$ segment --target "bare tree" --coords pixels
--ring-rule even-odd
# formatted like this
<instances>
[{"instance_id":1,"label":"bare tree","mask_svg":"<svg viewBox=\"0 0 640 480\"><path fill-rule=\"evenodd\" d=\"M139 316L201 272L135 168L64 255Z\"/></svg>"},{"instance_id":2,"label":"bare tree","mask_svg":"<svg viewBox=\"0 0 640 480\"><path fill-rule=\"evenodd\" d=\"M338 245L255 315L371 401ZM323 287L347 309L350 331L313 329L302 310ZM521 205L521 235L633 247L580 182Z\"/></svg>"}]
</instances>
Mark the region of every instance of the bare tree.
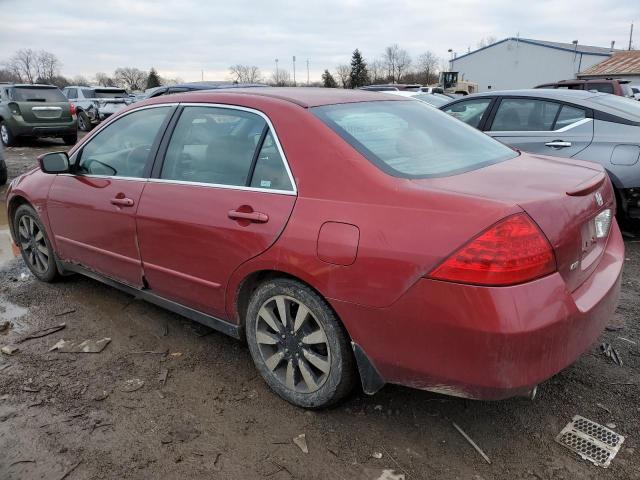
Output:
<instances>
[{"instance_id":1,"label":"bare tree","mask_svg":"<svg viewBox=\"0 0 640 480\"><path fill-rule=\"evenodd\" d=\"M99 86L107 87L111 87L115 86L115 84L114 80L105 73L101 72L99 72L95 74L95 83Z\"/></svg>"},{"instance_id":2,"label":"bare tree","mask_svg":"<svg viewBox=\"0 0 640 480\"><path fill-rule=\"evenodd\" d=\"M160 76L160 83L164 86L170 86L182 83L184 83L184 82L181 78L177 77L173 78L168 78Z\"/></svg>"},{"instance_id":3,"label":"bare tree","mask_svg":"<svg viewBox=\"0 0 640 480\"><path fill-rule=\"evenodd\" d=\"M385 79L385 67L383 61L379 60L374 60L368 64L368 68L370 79L373 84L383 82Z\"/></svg>"},{"instance_id":4,"label":"bare tree","mask_svg":"<svg viewBox=\"0 0 640 480\"><path fill-rule=\"evenodd\" d=\"M235 83L258 83L262 81L262 76L260 70L257 66L244 65L240 64L236 64L229 67L230 75Z\"/></svg>"},{"instance_id":5,"label":"bare tree","mask_svg":"<svg viewBox=\"0 0 640 480\"><path fill-rule=\"evenodd\" d=\"M348 64L343 64L336 67L336 72L341 84L342 88L349 88L349 81L351 72L351 68Z\"/></svg>"},{"instance_id":6,"label":"bare tree","mask_svg":"<svg viewBox=\"0 0 640 480\"><path fill-rule=\"evenodd\" d=\"M432 51L427 51L420 55L417 60L417 72L421 78L420 83L430 84L437 81L437 76L435 73L438 67L439 59Z\"/></svg>"},{"instance_id":7,"label":"bare tree","mask_svg":"<svg viewBox=\"0 0 640 480\"><path fill-rule=\"evenodd\" d=\"M385 48L383 60L387 73L388 77L391 82L398 82L402 79L402 75L407 72L411 65L411 58L408 52L397 45L399 44L394 44Z\"/></svg>"},{"instance_id":8,"label":"bare tree","mask_svg":"<svg viewBox=\"0 0 640 480\"><path fill-rule=\"evenodd\" d=\"M16 52L9 60L6 65L7 69L22 82L33 84L37 76L36 61L37 53L30 49L21 49Z\"/></svg>"},{"instance_id":9,"label":"bare tree","mask_svg":"<svg viewBox=\"0 0 640 480\"><path fill-rule=\"evenodd\" d=\"M146 84L147 73L136 68L126 67L120 67L115 70L114 75L115 84L130 91L143 90Z\"/></svg>"},{"instance_id":10,"label":"bare tree","mask_svg":"<svg viewBox=\"0 0 640 480\"><path fill-rule=\"evenodd\" d=\"M487 36L480 39L477 43L477 48L479 49L491 45L497 41L496 37L494 36Z\"/></svg>"},{"instance_id":11,"label":"bare tree","mask_svg":"<svg viewBox=\"0 0 640 480\"><path fill-rule=\"evenodd\" d=\"M0 82L19 82L21 81L20 77L15 74L14 72L7 68L0 68Z\"/></svg>"},{"instance_id":12,"label":"bare tree","mask_svg":"<svg viewBox=\"0 0 640 480\"><path fill-rule=\"evenodd\" d=\"M275 86L289 86L291 83L290 77L291 78L289 71L282 69L278 69L272 73L270 83Z\"/></svg>"},{"instance_id":13,"label":"bare tree","mask_svg":"<svg viewBox=\"0 0 640 480\"><path fill-rule=\"evenodd\" d=\"M34 57L35 61L36 78L38 82L47 83L51 83L59 74L61 64L58 58L52 53L42 50L35 53Z\"/></svg>"},{"instance_id":14,"label":"bare tree","mask_svg":"<svg viewBox=\"0 0 640 480\"><path fill-rule=\"evenodd\" d=\"M71 83L74 85L79 86L89 86L90 84L89 80L85 77L81 75L76 75L71 79Z\"/></svg>"}]
</instances>

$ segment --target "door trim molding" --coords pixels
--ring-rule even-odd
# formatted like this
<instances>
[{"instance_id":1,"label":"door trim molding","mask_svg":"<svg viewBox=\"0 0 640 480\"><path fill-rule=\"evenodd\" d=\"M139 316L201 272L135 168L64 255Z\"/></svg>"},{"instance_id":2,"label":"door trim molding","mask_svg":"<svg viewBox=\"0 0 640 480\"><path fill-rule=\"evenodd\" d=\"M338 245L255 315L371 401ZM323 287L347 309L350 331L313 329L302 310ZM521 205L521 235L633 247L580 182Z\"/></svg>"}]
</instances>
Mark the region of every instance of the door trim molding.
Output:
<instances>
[{"instance_id":1,"label":"door trim molding","mask_svg":"<svg viewBox=\"0 0 640 480\"><path fill-rule=\"evenodd\" d=\"M65 262L57 260L58 267L61 273L71 272L80 274L88 277L120 290L137 298L139 298L209 327L234 338L241 339L242 335L240 326L227 321L199 311L165 298L148 289L139 289L128 285L93 271L74 263Z\"/></svg>"},{"instance_id":2,"label":"door trim molding","mask_svg":"<svg viewBox=\"0 0 640 480\"><path fill-rule=\"evenodd\" d=\"M214 282L197 277L178 271L143 261L143 269L149 269L159 271L159 272L174 276L180 279L199 284L209 288L217 289L221 287L221 283Z\"/></svg>"},{"instance_id":3,"label":"door trim molding","mask_svg":"<svg viewBox=\"0 0 640 480\"><path fill-rule=\"evenodd\" d=\"M128 263L136 265L141 266L141 260L133 258L110 251L106 250L81 242L59 235L55 235L55 239L60 242L65 243L88 250L92 252L107 256Z\"/></svg>"}]
</instances>

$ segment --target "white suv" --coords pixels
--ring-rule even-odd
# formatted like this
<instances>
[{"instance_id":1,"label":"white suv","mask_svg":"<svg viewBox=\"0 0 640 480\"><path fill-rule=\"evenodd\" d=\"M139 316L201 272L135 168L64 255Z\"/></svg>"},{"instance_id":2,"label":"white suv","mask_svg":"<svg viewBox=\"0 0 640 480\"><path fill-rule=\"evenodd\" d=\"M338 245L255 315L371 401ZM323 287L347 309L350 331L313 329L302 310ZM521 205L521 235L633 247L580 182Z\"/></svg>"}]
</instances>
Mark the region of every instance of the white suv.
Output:
<instances>
[{"instance_id":1,"label":"white suv","mask_svg":"<svg viewBox=\"0 0 640 480\"><path fill-rule=\"evenodd\" d=\"M74 106L78 120L78 128L83 131L89 131L98 123L132 102L132 101L125 89L113 87L69 86L63 89L63 93Z\"/></svg>"}]
</instances>

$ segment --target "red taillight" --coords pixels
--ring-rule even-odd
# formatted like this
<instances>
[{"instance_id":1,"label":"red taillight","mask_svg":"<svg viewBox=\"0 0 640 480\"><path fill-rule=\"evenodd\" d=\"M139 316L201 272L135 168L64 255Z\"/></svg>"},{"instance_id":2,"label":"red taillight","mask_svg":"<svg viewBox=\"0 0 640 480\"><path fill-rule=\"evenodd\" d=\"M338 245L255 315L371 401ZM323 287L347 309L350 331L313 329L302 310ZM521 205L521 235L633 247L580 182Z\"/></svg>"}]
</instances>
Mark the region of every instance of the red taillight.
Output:
<instances>
[{"instance_id":1,"label":"red taillight","mask_svg":"<svg viewBox=\"0 0 640 480\"><path fill-rule=\"evenodd\" d=\"M71 115L75 115L76 113L76 111L74 103L70 102L70 113Z\"/></svg>"},{"instance_id":2,"label":"red taillight","mask_svg":"<svg viewBox=\"0 0 640 480\"><path fill-rule=\"evenodd\" d=\"M435 279L470 284L499 286L516 284L535 279L554 272L556 268L555 257L551 246L544 235L528 215L521 213L508 217L494 225L454 253L435 269L429 276Z\"/></svg>"}]
</instances>

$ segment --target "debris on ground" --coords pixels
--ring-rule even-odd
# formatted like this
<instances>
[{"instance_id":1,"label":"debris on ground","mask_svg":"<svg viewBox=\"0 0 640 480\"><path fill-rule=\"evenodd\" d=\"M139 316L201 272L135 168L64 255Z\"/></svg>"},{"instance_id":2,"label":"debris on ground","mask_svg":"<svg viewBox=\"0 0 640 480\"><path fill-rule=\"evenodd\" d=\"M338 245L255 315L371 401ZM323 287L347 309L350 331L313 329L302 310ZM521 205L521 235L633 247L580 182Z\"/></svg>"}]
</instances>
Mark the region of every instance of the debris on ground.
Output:
<instances>
[{"instance_id":1,"label":"debris on ground","mask_svg":"<svg viewBox=\"0 0 640 480\"><path fill-rule=\"evenodd\" d=\"M606 427L610 429L614 429L616 428L616 424L614 423L608 423L607 422Z\"/></svg>"},{"instance_id":2,"label":"debris on ground","mask_svg":"<svg viewBox=\"0 0 640 480\"><path fill-rule=\"evenodd\" d=\"M611 344L605 342L601 344L600 348L602 353L610 359L619 366L623 366L622 360L619 354L615 348L613 348Z\"/></svg>"},{"instance_id":3,"label":"debris on ground","mask_svg":"<svg viewBox=\"0 0 640 480\"><path fill-rule=\"evenodd\" d=\"M571 421L565 426L555 439L557 443L578 454L582 459L587 460L598 466L607 468L618 452L625 438L612 430L576 414Z\"/></svg>"},{"instance_id":4,"label":"debris on ground","mask_svg":"<svg viewBox=\"0 0 640 480\"><path fill-rule=\"evenodd\" d=\"M59 480L63 480L67 478L82 462L82 460L79 461L68 469L59 479Z\"/></svg>"},{"instance_id":5,"label":"debris on ground","mask_svg":"<svg viewBox=\"0 0 640 480\"><path fill-rule=\"evenodd\" d=\"M98 353L102 351L111 340L111 338L106 337L99 340L85 340L79 343L69 341L61 340L49 349L49 351L57 350L58 352L65 353Z\"/></svg>"},{"instance_id":6,"label":"debris on ground","mask_svg":"<svg viewBox=\"0 0 640 480\"><path fill-rule=\"evenodd\" d=\"M2 321L4 322L0 322L0 333L3 333L7 331L12 327L12 323L9 321Z\"/></svg>"},{"instance_id":7,"label":"debris on ground","mask_svg":"<svg viewBox=\"0 0 640 480\"><path fill-rule=\"evenodd\" d=\"M383 455L381 452L373 452L371 456L374 458L379 459L381 459Z\"/></svg>"},{"instance_id":8,"label":"debris on ground","mask_svg":"<svg viewBox=\"0 0 640 480\"><path fill-rule=\"evenodd\" d=\"M299 447L303 453L308 454L309 452L308 447L306 441L306 435L303 433L293 438L293 443Z\"/></svg>"},{"instance_id":9,"label":"debris on ground","mask_svg":"<svg viewBox=\"0 0 640 480\"><path fill-rule=\"evenodd\" d=\"M481 455L488 464L492 463L490 459L484 452L455 422L452 422L452 423L454 427L472 447Z\"/></svg>"},{"instance_id":10,"label":"debris on ground","mask_svg":"<svg viewBox=\"0 0 640 480\"><path fill-rule=\"evenodd\" d=\"M17 343L22 343L28 340L39 338L58 332L66 327L66 323L61 323L61 324L39 330L33 332L28 334L22 338L17 341Z\"/></svg>"},{"instance_id":11,"label":"debris on ground","mask_svg":"<svg viewBox=\"0 0 640 480\"><path fill-rule=\"evenodd\" d=\"M3 346L0 350L3 354L9 355L13 355L19 351L19 347L18 347L14 345L6 345L8 346Z\"/></svg>"},{"instance_id":12,"label":"debris on ground","mask_svg":"<svg viewBox=\"0 0 640 480\"><path fill-rule=\"evenodd\" d=\"M102 392L94 396L93 399L95 401L102 401L109 397L109 393L105 390L102 391Z\"/></svg>"},{"instance_id":13,"label":"debris on ground","mask_svg":"<svg viewBox=\"0 0 640 480\"><path fill-rule=\"evenodd\" d=\"M600 408L604 410L610 414L612 413L611 410L602 404L600 403L595 404Z\"/></svg>"},{"instance_id":14,"label":"debris on ground","mask_svg":"<svg viewBox=\"0 0 640 480\"><path fill-rule=\"evenodd\" d=\"M158 380L160 384L164 386L166 383L168 376L169 371L168 370L163 368L164 369L161 369L159 374L158 376Z\"/></svg>"},{"instance_id":15,"label":"debris on ground","mask_svg":"<svg viewBox=\"0 0 640 480\"><path fill-rule=\"evenodd\" d=\"M58 313L56 313L53 315L57 317L62 316L76 312L76 309L74 308L69 308L71 309L67 309Z\"/></svg>"},{"instance_id":16,"label":"debris on ground","mask_svg":"<svg viewBox=\"0 0 640 480\"><path fill-rule=\"evenodd\" d=\"M145 381L137 378L133 378L135 379L130 379L126 381L121 389L123 392L130 393L138 390L144 386Z\"/></svg>"}]
</instances>

